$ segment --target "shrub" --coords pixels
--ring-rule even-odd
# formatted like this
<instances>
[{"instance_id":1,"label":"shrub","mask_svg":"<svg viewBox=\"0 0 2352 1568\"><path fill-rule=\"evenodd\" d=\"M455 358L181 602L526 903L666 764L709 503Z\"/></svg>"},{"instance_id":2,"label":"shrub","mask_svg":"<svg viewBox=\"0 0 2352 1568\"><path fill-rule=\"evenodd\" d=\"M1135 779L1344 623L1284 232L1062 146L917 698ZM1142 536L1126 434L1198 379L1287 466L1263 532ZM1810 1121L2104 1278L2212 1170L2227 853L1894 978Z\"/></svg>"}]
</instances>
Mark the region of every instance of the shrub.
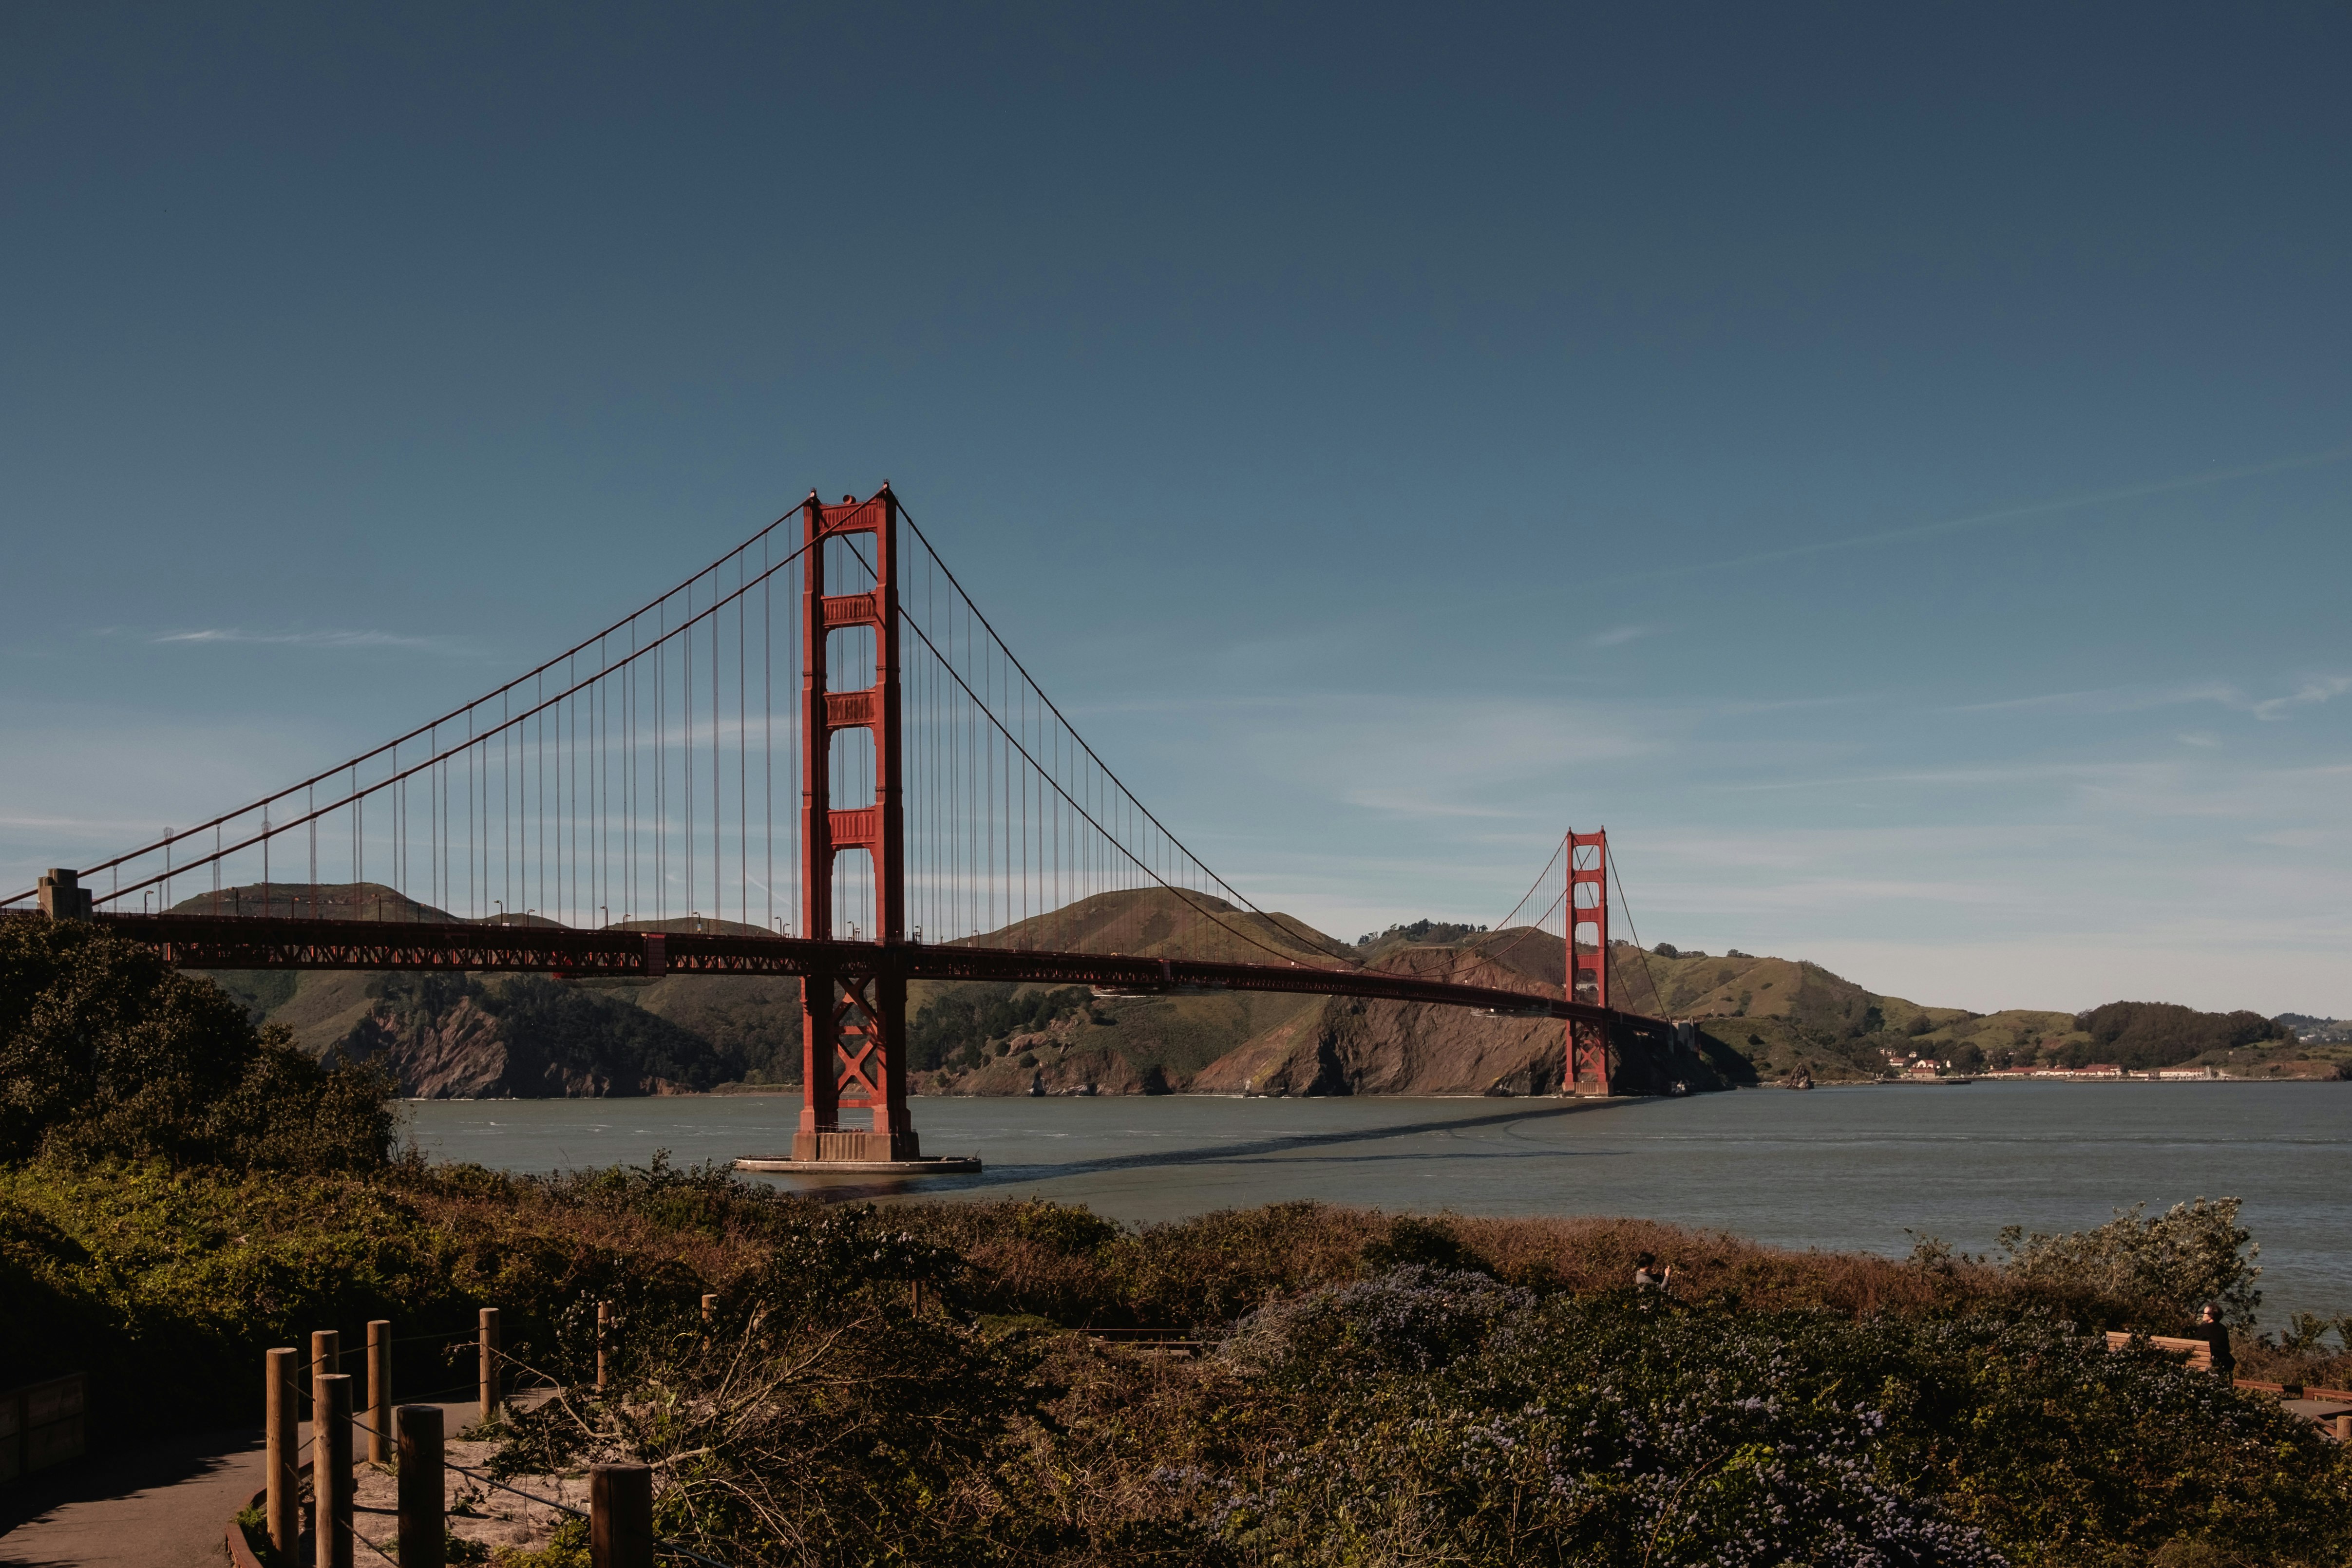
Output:
<instances>
[{"instance_id":1,"label":"shrub","mask_svg":"<svg viewBox=\"0 0 2352 1568\"><path fill-rule=\"evenodd\" d=\"M904 1311L905 1281L950 1275L961 1261L864 1209L791 1217L767 1265L730 1288L723 1323L707 1332L698 1313L650 1301L625 1316L613 1381L510 1416L493 1473L541 1471L618 1458L656 1465L664 1483L657 1499L656 1530L740 1563L990 1561L1012 1508L993 1465L1022 1420L1034 1420L1049 1391L1033 1377L1040 1354L1027 1333L988 1333L969 1322Z\"/></svg>"},{"instance_id":2,"label":"shrub","mask_svg":"<svg viewBox=\"0 0 2352 1568\"><path fill-rule=\"evenodd\" d=\"M2144 1218L2145 1205L2137 1205L2093 1230L2062 1235L2025 1234L2020 1227L2008 1227L1998 1234L2007 1272L2021 1280L2084 1287L2111 1296L2137 1301L2158 1312L2186 1322L2205 1301L2220 1306L2224 1322L2235 1326L2250 1325L2262 1296L2257 1288L2259 1247L2238 1223L2241 1201L2231 1197L2211 1201L2200 1197L2153 1218Z\"/></svg>"},{"instance_id":3,"label":"shrub","mask_svg":"<svg viewBox=\"0 0 2352 1568\"><path fill-rule=\"evenodd\" d=\"M1257 1405L1264 1444L1254 1462L1171 1475L1211 1534L1246 1563L1290 1563L1988 1564L2136 1563L2168 1541L2210 1539L2259 1562L2335 1562L2351 1540L2336 1514L2352 1467L2307 1426L2157 1354L2119 1355L2042 1315L1944 1320L1685 1308L1629 1291L1530 1302L1471 1281L1408 1270L1263 1314L1257 1323L1347 1324L1343 1332L1290 1332ZM1249 1354L1265 1331L1254 1323L1235 1343Z\"/></svg>"}]
</instances>

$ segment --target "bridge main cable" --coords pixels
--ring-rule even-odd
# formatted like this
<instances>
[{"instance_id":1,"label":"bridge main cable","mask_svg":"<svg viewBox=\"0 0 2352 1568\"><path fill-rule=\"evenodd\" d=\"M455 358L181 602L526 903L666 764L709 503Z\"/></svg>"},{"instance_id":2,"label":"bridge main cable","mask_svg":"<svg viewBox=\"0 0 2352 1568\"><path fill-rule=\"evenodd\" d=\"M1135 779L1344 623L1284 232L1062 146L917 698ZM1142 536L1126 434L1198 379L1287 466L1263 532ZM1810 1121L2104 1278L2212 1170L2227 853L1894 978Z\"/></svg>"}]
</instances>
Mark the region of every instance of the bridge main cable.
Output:
<instances>
[{"instance_id":1,"label":"bridge main cable","mask_svg":"<svg viewBox=\"0 0 2352 1568\"><path fill-rule=\"evenodd\" d=\"M584 678L492 726L335 800L279 821L267 822L259 832L98 896L99 902L109 902L184 876L330 816L470 752L503 732L517 729L637 664L742 600L804 557L812 546L805 544L664 632L655 641L607 663ZM520 678L401 737L317 775L193 828L172 834L78 873L82 879L157 852L209 830L245 818L388 753L419 736L429 735L544 673L646 614L710 574L717 567L705 570L614 626ZM35 899L37 888L0 900L0 910ZM774 530L772 524L719 563L740 555Z\"/></svg>"}]
</instances>

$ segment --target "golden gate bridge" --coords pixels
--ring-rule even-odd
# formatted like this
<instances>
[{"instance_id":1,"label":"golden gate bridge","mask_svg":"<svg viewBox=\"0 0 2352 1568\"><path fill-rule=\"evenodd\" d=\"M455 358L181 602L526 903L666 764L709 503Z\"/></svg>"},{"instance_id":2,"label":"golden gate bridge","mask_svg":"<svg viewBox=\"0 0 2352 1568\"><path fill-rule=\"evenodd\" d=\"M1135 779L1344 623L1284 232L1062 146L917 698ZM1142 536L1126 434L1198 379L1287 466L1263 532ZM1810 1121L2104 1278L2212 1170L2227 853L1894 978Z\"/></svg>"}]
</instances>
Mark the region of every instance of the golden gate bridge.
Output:
<instances>
[{"instance_id":1,"label":"golden gate bridge","mask_svg":"<svg viewBox=\"0 0 2352 1568\"><path fill-rule=\"evenodd\" d=\"M908 1106L908 986L916 980L1075 983L1123 991L1261 990L1440 1005L1560 1020L1564 1091L1607 1096L1612 1051L1667 1045L1672 1024L1611 1006L1607 834L1569 832L1499 931L1496 953L1537 938L1563 945L1564 984L1475 985L1385 969L1295 921L1262 910L1200 859L1128 789L1029 674L887 484L867 499L807 500L669 591L515 680L358 757L247 804L0 901L0 915L93 920L190 968L532 971L570 977L779 973L801 977L803 1105L788 1164L841 1170L928 1169Z\"/></svg>"}]
</instances>

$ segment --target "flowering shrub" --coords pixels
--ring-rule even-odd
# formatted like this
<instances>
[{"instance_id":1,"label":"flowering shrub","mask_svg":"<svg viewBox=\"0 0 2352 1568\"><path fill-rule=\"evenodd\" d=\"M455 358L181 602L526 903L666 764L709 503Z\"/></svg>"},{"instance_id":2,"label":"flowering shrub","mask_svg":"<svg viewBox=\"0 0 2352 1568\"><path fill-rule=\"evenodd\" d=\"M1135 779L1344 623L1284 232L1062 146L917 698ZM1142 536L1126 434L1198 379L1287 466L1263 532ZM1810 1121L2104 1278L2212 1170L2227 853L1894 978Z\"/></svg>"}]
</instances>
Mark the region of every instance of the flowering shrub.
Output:
<instances>
[{"instance_id":1,"label":"flowering shrub","mask_svg":"<svg viewBox=\"0 0 2352 1568\"><path fill-rule=\"evenodd\" d=\"M1476 1345L1497 1319L1532 1305L1532 1292L1503 1286L1483 1274L1409 1265L1367 1281L1269 1305L1241 1322L1222 1349L1228 1361L1246 1369L1305 1368L1317 1375L1350 1378L1379 1372L1427 1372Z\"/></svg>"}]
</instances>

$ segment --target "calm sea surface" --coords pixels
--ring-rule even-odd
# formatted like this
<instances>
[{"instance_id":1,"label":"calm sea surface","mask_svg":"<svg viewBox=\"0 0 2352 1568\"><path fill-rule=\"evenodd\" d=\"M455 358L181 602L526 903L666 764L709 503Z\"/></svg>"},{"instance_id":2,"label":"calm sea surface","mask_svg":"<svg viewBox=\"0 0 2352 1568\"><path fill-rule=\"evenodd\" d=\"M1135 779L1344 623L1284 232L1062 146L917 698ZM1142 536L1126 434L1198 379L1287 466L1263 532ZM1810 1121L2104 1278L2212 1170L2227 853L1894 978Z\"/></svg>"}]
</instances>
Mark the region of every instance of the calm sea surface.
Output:
<instances>
[{"instance_id":1,"label":"calm sea surface","mask_svg":"<svg viewBox=\"0 0 2352 1568\"><path fill-rule=\"evenodd\" d=\"M1916 1230L1976 1252L2010 1222L2045 1231L2084 1228L2137 1202L2157 1209L2193 1197L2238 1196L2262 1249L2264 1325L2279 1325L2292 1311L2352 1312L2352 1084L1980 1084L1722 1092L1680 1100L1585 1103L1543 1100L1120 1098L915 1101L926 1153L981 1155L987 1167L977 1176L903 1181L753 1177L848 1198L1046 1197L1139 1223L1298 1197L1398 1210L1634 1216L1730 1231L1773 1244L1905 1254ZM799 1100L784 1095L584 1101L415 1103L413 1132L427 1155L525 1172L643 1162L665 1148L677 1163L788 1153Z\"/></svg>"}]
</instances>

